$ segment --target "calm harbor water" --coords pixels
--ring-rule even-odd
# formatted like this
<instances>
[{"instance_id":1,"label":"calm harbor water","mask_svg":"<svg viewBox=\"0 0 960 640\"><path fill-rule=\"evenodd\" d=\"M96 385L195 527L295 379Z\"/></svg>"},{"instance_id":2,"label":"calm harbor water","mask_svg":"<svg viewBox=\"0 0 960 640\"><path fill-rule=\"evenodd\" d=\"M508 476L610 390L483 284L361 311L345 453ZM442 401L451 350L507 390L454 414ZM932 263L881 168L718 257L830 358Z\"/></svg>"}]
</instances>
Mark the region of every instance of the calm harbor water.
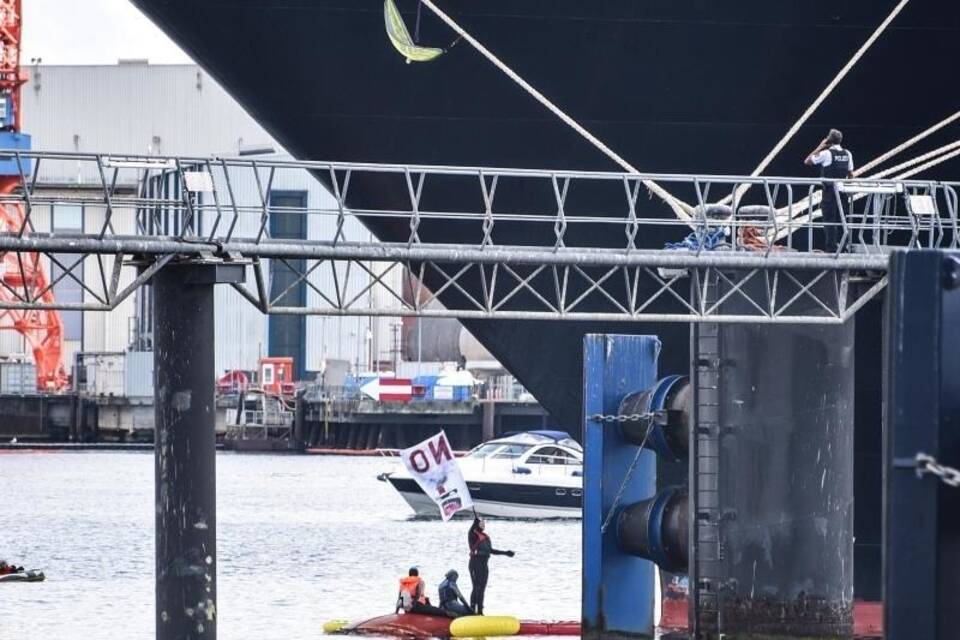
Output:
<instances>
[{"instance_id":1,"label":"calm harbor water","mask_svg":"<svg viewBox=\"0 0 960 640\"><path fill-rule=\"evenodd\" d=\"M221 454L217 456L218 526L219 637L226 640L295 640L322 637L321 625L329 619L370 617L392 611L398 577L417 564L433 592L448 568L459 570L461 589L469 596L466 537L467 523L412 519L407 506L388 484L376 480L376 475L396 464L390 459ZM0 557L46 571L47 582L0 584L0 638L126 640L154 637L154 494L152 453L19 453L0 456ZM516 558L492 558L486 611L539 619L578 619L580 607L580 523L576 522L490 521L488 530L496 547L516 550Z\"/></svg>"}]
</instances>

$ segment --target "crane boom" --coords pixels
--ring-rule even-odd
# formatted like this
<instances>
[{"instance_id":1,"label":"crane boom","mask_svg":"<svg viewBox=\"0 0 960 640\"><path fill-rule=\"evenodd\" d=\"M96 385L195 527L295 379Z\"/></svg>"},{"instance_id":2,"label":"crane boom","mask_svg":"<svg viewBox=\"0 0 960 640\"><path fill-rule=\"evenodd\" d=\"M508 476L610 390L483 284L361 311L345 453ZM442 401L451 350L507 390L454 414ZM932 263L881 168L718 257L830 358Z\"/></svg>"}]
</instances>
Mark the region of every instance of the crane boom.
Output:
<instances>
[{"instance_id":1,"label":"crane boom","mask_svg":"<svg viewBox=\"0 0 960 640\"><path fill-rule=\"evenodd\" d=\"M21 133L21 89L27 78L20 65L22 21L21 0L0 0L0 148L30 148L30 137ZM68 380L62 364L63 343L63 325L61 315L55 310L0 309L0 331L15 331L22 335L31 349L37 372L37 388L42 391L59 390L67 386ZM7 252L0 255L0 301L19 302L40 300L51 305L54 301L54 294L39 254ZM9 159L0 160L0 194L10 193L22 187L23 176L30 174L30 166L19 166ZM0 233L25 233L29 231L23 209L18 205L2 205L0 209Z\"/></svg>"}]
</instances>

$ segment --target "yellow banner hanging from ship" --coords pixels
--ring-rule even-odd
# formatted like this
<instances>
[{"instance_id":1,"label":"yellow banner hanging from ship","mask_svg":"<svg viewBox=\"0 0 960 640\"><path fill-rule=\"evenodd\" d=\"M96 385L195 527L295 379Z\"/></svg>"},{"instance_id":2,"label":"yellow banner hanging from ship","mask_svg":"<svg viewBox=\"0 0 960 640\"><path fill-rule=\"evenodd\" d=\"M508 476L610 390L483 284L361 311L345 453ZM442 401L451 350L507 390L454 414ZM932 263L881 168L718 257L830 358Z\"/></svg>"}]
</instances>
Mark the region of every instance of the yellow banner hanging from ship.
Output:
<instances>
[{"instance_id":1,"label":"yellow banner hanging from ship","mask_svg":"<svg viewBox=\"0 0 960 640\"><path fill-rule=\"evenodd\" d=\"M416 62L428 62L445 53L443 49L431 47L423 47L414 43L410 35L402 17L393 0L384 0L384 15L386 31L391 42L398 52L405 57L407 63Z\"/></svg>"}]
</instances>

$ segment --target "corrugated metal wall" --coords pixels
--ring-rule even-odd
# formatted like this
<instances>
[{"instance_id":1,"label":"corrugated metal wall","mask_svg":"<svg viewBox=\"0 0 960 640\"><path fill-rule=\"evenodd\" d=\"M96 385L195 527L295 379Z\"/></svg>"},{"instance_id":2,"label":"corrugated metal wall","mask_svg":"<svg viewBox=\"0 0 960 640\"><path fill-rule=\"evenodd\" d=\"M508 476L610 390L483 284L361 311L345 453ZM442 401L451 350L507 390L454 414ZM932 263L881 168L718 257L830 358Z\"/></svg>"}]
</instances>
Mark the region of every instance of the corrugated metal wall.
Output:
<instances>
[{"instance_id":1,"label":"corrugated metal wall","mask_svg":"<svg viewBox=\"0 0 960 640\"><path fill-rule=\"evenodd\" d=\"M23 90L23 130L33 136L34 149L65 151L196 156L233 156L250 147L282 149L241 107L206 74L193 65L124 64L112 66L29 66L30 80ZM393 319L329 318L310 317L306 324L306 369L319 370L325 358L345 359L364 370L373 359L391 360ZM228 286L217 290L216 371L234 368L253 369L259 356L267 353L267 319ZM65 342L65 366L70 369L73 351L124 351L129 345L135 302L132 296L114 313L85 313L83 320L83 340ZM309 208L332 207L332 198L317 180L304 171L278 172L272 189L306 192ZM39 181L51 188L65 184L99 184L99 176L92 166L85 169L73 162L43 162ZM253 173L238 174L233 185L238 201L260 204ZM0 332L0 356L25 353L24 340L15 332ZM334 219L312 215L308 225L308 237L332 234ZM328 264L311 272L310 282L322 290L329 289L333 280ZM87 233L103 225L103 209L84 211L84 226ZM114 215L113 222L118 233L131 233L135 230L133 215ZM88 259L83 270L84 282L98 282L101 272L95 259ZM366 306L369 296L376 296L378 305L392 298L379 285L357 300L357 306ZM347 294L354 296L365 287L369 277L354 270ZM253 217L239 220L238 235L255 235L260 220ZM344 228L347 239L356 240L370 235L353 220ZM50 230L51 212L37 209L34 220L37 230ZM124 267L121 287L135 276L132 268ZM320 305L319 295L308 288L308 305ZM103 267L109 276L113 258L104 258ZM389 276L399 282L399 272ZM253 286L252 271L247 282Z\"/></svg>"},{"instance_id":2,"label":"corrugated metal wall","mask_svg":"<svg viewBox=\"0 0 960 640\"><path fill-rule=\"evenodd\" d=\"M123 64L106 66L29 66L30 80L23 90L23 129L32 135L35 148L70 151L175 155L238 154L241 145L275 144L270 136L221 88L195 65L168 65ZM75 170L59 177L74 181L77 177ZM52 176L42 171L44 180Z\"/></svg>"}]
</instances>

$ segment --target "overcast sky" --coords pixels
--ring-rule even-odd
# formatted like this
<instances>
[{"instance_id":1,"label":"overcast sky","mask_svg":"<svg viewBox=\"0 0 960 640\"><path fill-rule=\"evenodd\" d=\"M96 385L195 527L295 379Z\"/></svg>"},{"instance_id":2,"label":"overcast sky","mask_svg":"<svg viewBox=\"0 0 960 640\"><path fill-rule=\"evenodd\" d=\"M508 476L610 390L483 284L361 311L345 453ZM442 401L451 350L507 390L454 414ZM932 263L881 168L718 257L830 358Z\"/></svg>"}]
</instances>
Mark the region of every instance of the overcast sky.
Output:
<instances>
[{"instance_id":1,"label":"overcast sky","mask_svg":"<svg viewBox=\"0 0 960 640\"><path fill-rule=\"evenodd\" d=\"M21 63L28 66L33 58L41 57L44 64L115 64L119 58L148 58L151 63L190 63L189 58L128 0L23 0L24 25Z\"/></svg>"}]
</instances>

